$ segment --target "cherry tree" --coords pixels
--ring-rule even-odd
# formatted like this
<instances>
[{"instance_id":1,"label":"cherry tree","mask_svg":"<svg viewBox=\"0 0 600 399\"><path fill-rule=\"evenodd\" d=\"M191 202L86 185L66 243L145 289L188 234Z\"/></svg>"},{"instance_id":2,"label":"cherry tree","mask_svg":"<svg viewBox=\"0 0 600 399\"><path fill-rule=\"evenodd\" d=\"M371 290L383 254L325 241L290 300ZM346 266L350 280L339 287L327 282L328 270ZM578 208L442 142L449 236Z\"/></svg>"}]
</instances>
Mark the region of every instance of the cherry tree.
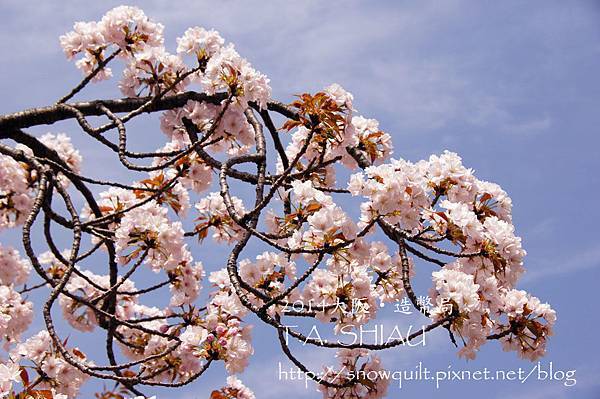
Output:
<instances>
[{"instance_id":1,"label":"cherry tree","mask_svg":"<svg viewBox=\"0 0 600 399\"><path fill-rule=\"evenodd\" d=\"M524 270L521 239L515 235L509 195L496 184L478 179L455 152L443 152L416 163L392 157L392 136L380 129L378 121L361 116L353 106L353 96L336 83L316 93L302 93L289 105L271 98L270 82L215 31L193 26L177 39L176 53L168 53L163 44L163 27L135 7L121 6L107 12L99 22L79 22L59 40L65 54L85 74L82 81L53 105L0 116L0 230L20 229L23 248L0 245L0 335L4 349L0 366L1 393L12 398L75 398L83 384L93 379L107 381L112 388L96 394L100 399L146 396L155 387L179 387L196 382L211 366L222 362L229 376L211 398L254 398L254 394L235 376L246 368L253 353L250 321L276 330L281 350L296 367L313 376L325 398L384 398L390 381L339 375L335 369L311 370L291 351L290 340L336 352L341 369L376 371L385 369L376 352L380 350L405 350L403 344L437 328L446 329L461 358L474 359L483 344L498 340L504 350L533 361L543 355L556 318L550 306L515 286ZM294 325L294 319L313 320L336 334L375 321L381 304L395 302L406 297L430 322L409 336L381 343L346 343L314 338ZM121 168L134 177L132 181L108 181L82 174L82 155L65 133L29 134L27 128L57 124L71 120L115 161L111 168ZM123 72L117 86L124 98L74 101L91 83L114 78L110 66L121 62ZM105 356L96 357L70 343L64 326L83 334L102 333ZM431 308L425 308L410 284L415 273L430 275ZM128 138L157 134L164 144L153 152L137 152L128 146ZM227 258L204 265L192 256L210 250L213 241L231 249ZM156 113L161 117L156 132L130 131L131 121ZM29 331L35 312L39 312L46 326L42 331ZM352 200L360 202L359 218L353 218L343 206ZM143 286L136 276L151 270L156 282ZM29 298L32 290L46 299L34 304ZM165 300L160 307L148 305L149 298ZM266 250L253 253L247 248L250 242ZM302 310L288 304L303 303ZM247 193L236 197L231 190Z\"/></svg>"}]
</instances>

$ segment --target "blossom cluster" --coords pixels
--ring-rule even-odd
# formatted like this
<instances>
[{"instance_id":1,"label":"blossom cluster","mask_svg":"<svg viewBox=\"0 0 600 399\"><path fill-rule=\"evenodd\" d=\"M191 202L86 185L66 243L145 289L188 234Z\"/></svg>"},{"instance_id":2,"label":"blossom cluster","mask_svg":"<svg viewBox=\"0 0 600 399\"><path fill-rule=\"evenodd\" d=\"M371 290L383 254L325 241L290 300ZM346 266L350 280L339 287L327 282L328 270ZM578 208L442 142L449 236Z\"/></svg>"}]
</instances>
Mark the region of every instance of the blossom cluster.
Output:
<instances>
[{"instance_id":1,"label":"blossom cluster","mask_svg":"<svg viewBox=\"0 0 600 399\"><path fill-rule=\"evenodd\" d=\"M414 235L413 241L442 254L451 255L455 252L437 248L433 244L442 240L448 240L457 248L457 259L432 274L434 285L432 296L438 303L433 313L438 319L449 315L452 307L461 316L453 321L453 327L466 344L459 354L473 359L478 348L487 341L486 337L493 332L504 331L506 326L499 320L498 315L508 316L503 309L507 293L513 288L523 271L523 260L525 253L521 246L521 239L515 235L511 215L511 200L501 188L495 184L478 180L470 169L464 167L457 154L446 152L439 156L431 156L429 160L413 163L403 160L393 160L390 164L368 167L365 172L351 176L349 188L354 195L361 195L369 199L361 205L361 221L363 225L376 216L406 231L407 236ZM554 318L548 314L548 318L543 317L539 320L541 336L531 345L512 346L523 356L534 359L544 353L545 336L550 334ZM422 231L434 231L434 237L418 238ZM519 327L521 336L525 335L524 328Z\"/></svg>"},{"instance_id":2,"label":"blossom cluster","mask_svg":"<svg viewBox=\"0 0 600 399\"><path fill-rule=\"evenodd\" d=\"M76 397L82 385L89 379L88 375L72 365L60 352L47 331L41 331L17 346L10 352L10 361L4 367L15 370L19 365L23 366L27 365L39 375L43 376L36 385L37 390L47 390L53 392L53 399L63 399ZM65 349L70 356L89 366L93 366L93 363L88 361L84 353L77 348ZM12 381L17 382L16 374L12 374ZM7 388L5 392L10 392L12 382Z\"/></svg>"},{"instance_id":3,"label":"blossom cluster","mask_svg":"<svg viewBox=\"0 0 600 399\"><path fill-rule=\"evenodd\" d=\"M261 291L268 296L275 296L285 291L286 286L286 282L294 281L296 278L296 266L294 262L288 260L284 254L279 254L271 252L264 252L256 257L255 263L246 258L239 262L239 272L242 279L253 287Z\"/></svg>"},{"instance_id":4,"label":"blossom cluster","mask_svg":"<svg viewBox=\"0 0 600 399\"><path fill-rule=\"evenodd\" d=\"M115 245L117 252L121 254L120 258L121 264L126 264L136 259L149 264L154 272L164 271L168 274L172 293L171 305L178 306L191 303L197 298L200 288L200 282L204 274L202 262L195 262L187 246L184 242L184 231L180 221L171 222L167 216L168 210L154 201L149 201L143 205L133 209L125 214L115 231Z\"/></svg>"},{"instance_id":5,"label":"blossom cluster","mask_svg":"<svg viewBox=\"0 0 600 399\"><path fill-rule=\"evenodd\" d=\"M192 83L198 83L206 93L211 94L221 91L230 92L237 105L244 107L250 102L255 102L264 108L271 93L268 77L254 69L248 61L239 55L232 44L225 45L224 39L214 30L208 31L201 27L190 28L177 41L177 54L171 54L164 48L163 25L148 18L140 8L128 6L119 6L106 13L100 21L78 22L74 25L73 30L60 37L60 43L67 58L72 59L79 55L76 66L95 80L109 79L112 75L112 70L104 65L112 48L126 64L119 86L123 94L129 97L166 92L181 92ZM184 55L193 55L198 66L192 69L184 63Z\"/></svg>"},{"instance_id":6,"label":"blossom cluster","mask_svg":"<svg viewBox=\"0 0 600 399\"><path fill-rule=\"evenodd\" d=\"M316 186L329 187L335 185L335 169L333 165L337 159L346 167L352 169L356 168L357 162L347 150L348 146L354 148L374 164L379 164L390 156L393 148L390 135L380 130L378 121L353 114L353 95L338 84L333 84L313 96L305 94L295 104L306 116L309 126L311 115L319 114L321 122L315 126L309 127L301 121L288 122L284 125L285 129L292 130L290 141L285 150L286 155L290 160L298 158L293 168L308 175ZM306 170L318 158L325 166L317 170ZM283 171L283 166L281 158L278 164L278 172Z\"/></svg>"},{"instance_id":7,"label":"blossom cluster","mask_svg":"<svg viewBox=\"0 0 600 399\"><path fill-rule=\"evenodd\" d=\"M111 288L110 283L110 278L108 275L102 276L97 275L88 270L84 270L79 273L70 279L65 288L71 294L77 295L87 301L92 302L100 298L105 291ZM72 326L80 331L87 332L93 331L99 322L97 313L91 308L80 301L62 294L59 299L59 303L62 309L64 319ZM133 313L133 308L137 300L136 296L130 295L117 295L115 314L119 319L127 319L131 317ZM116 292L131 292L135 291L135 284L130 280L124 280L118 288Z\"/></svg>"},{"instance_id":8,"label":"blossom cluster","mask_svg":"<svg viewBox=\"0 0 600 399\"><path fill-rule=\"evenodd\" d=\"M239 379L234 376L227 376L227 386L215 391L211 394L211 397L219 398L242 399L255 399L254 393L242 383Z\"/></svg>"},{"instance_id":9,"label":"blossom cluster","mask_svg":"<svg viewBox=\"0 0 600 399\"><path fill-rule=\"evenodd\" d=\"M20 285L26 283L31 270L31 265L29 261L21 257L18 251L12 247L0 244L0 284L5 285Z\"/></svg>"},{"instance_id":10,"label":"blossom cluster","mask_svg":"<svg viewBox=\"0 0 600 399\"><path fill-rule=\"evenodd\" d=\"M319 389L323 394L323 399L358 399L360 398L377 399L385 397L387 393L390 381L387 377L386 379L381 372L384 370L379 357L370 354L368 350L362 349L340 349L336 355L340 364L340 370L335 370L331 367L326 368L322 380L341 385L346 384L349 385L341 388L335 387L328 387L320 384Z\"/></svg>"},{"instance_id":11,"label":"blossom cluster","mask_svg":"<svg viewBox=\"0 0 600 399\"><path fill-rule=\"evenodd\" d=\"M60 37L60 43L67 58L72 59L79 54L83 55L77 62L77 67L83 70L84 74L90 74L106 57L106 49L113 45L119 48L123 55L131 55L143 50L147 46L153 47L163 45L163 25L153 22L137 7L121 6L108 11L99 22L76 22L73 30ZM112 74L111 68L102 68L100 72L94 79L100 80L109 78Z\"/></svg>"},{"instance_id":12,"label":"blossom cluster","mask_svg":"<svg viewBox=\"0 0 600 399\"><path fill-rule=\"evenodd\" d=\"M355 238L357 234L357 229L355 224L352 220L340 206L334 203L332 197L323 193L316 189L311 181L294 181L291 186L298 204L293 227L294 231L288 241L289 247L302 247L306 249L318 249L328 246L333 246L346 242Z\"/></svg>"},{"instance_id":13,"label":"blossom cluster","mask_svg":"<svg viewBox=\"0 0 600 399\"><path fill-rule=\"evenodd\" d=\"M9 156L0 154L0 230L15 227L23 223L33 204L33 198L38 179L36 171L25 163L19 162ZM76 173L80 171L81 159L80 154L73 146L69 137L63 133L56 134L48 133L40 136L39 141L48 148L56 153L61 160ZM28 155L34 155L29 147L20 144L15 147ZM68 179L60 173L58 179L65 187L68 183Z\"/></svg>"},{"instance_id":14,"label":"blossom cluster","mask_svg":"<svg viewBox=\"0 0 600 399\"><path fill-rule=\"evenodd\" d=\"M33 199L31 195L31 187L30 174L27 167L8 156L0 155L0 230L14 227L23 223L29 212L33 203Z\"/></svg>"},{"instance_id":15,"label":"blossom cluster","mask_svg":"<svg viewBox=\"0 0 600 399\"><path fill-rule=\"evenodd\" d=\"M0 306L0 337L8 342L17 341L22 333L28 328L33 318L33 305L30 301L25 301L22 297L12 286L0 285L0 296L2 299Z\"/></svg>"},{"instance_id":16,"label":"blossom cluster","mask_svg":"<svg viewBox=\"0 0 600 399\"><path fill-rule=\"evenodd\" d=\"M197 219L198 222L195 228L200 239L206 238L211 230L212 232L212 238L217 242L222 242L231 243L236 241L241 237L243 230L232 218L227 209L224 201L222 197L219 193L211 193L200 200L195 206L199 215ZM245 211L242 201L236 197L232 197L233 206L235 211L238 215L242 215Z\"/></svg>"},{"instance_id":17,"label":"blossom cluster","mask_svg":"<svg viewBox=\"0 0 600 399\"><path fill-rule=\"evenodd\" d=\"M292 199L293 212L284 217L278 217L273 211L266 220L272 232L285 235L289 231L289 238L279 240L294 248L302 248L306 250L329 250L331 254L324 263L324 267L315 267L298 299L293 292L286 298L291 301L300 300L305 304L310 304L309 308L325 308L316 312L317 317L324 322L336 322L336 330L344 326L361 325L375 318L379 303L397 301L404 295L401 261L399 256L391 256L384 242L376 241L371 242L360 236L368 230L369 226L363 226L364 231L359 232L358 227L348 215L334 202L332 197L317 189L312 181L293 181L289 193ZM312 253L304 253L304 259L310 263L318 262L318 257ZM409 276L413 273L412 260L409 259ZM245 264L243 260L240 264L240 270L243 276ZM374 224L374 219L368 222Z\"/></svg>"},{"instance_id":18,"label":"blossom cluster","mask_svg":"<svg viewBox=\"0 0 600 399\"><path fill-rule=\"evenodd\" d=\"M15 288L15 286L25 284L28 279L31 267L29 262L21 258L19 253L13 248L0 244L0 298L2 298L0 305L0 340L5 342L5 349L11 343L18 342L22 333L26 331L33 319L33 305L31 301L26 301L23 297Z\"/></svg>"}]
</instances>

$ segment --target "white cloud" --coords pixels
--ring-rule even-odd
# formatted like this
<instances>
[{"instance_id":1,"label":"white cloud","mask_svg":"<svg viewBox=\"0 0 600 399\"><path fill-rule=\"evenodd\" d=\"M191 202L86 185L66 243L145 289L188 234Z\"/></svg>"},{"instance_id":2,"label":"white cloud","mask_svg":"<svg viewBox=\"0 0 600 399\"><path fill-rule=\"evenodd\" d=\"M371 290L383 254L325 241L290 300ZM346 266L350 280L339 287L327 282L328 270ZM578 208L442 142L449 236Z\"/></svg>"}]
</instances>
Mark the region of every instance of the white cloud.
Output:
<instances>
[{"instance_id":1,"label":"white cloud","mask_svg":"<svg viewBox=\"0 0 600 399\"><path fill-rule=\"evenodd\" d=\"M541 279L574 272L600 266L600 246L594 246L578 253L570 254L566 258L560 259L546 259L543 263L528 267L528 272L522 277L521 282L527 282L536 281Z\"/></svg>"}]
</instances>

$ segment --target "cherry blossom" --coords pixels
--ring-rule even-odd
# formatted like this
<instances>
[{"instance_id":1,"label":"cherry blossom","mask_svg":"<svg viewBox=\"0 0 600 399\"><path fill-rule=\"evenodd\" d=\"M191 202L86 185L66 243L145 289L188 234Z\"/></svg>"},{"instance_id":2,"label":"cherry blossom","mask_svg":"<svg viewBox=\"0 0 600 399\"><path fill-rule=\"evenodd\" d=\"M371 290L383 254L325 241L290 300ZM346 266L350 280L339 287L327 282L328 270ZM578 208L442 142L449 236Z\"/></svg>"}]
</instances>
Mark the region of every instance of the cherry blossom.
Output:
<instances>
[{"instance_id":1,"label":"cherry blossom","mask_svg":"<svg viewBox=\"0 0 600 399\"><path fill-rule=\"evenodd\" d=\"M144 94L156 94L166 91L180 92L185 88L187 81L183 80L177 83L177 79L185 72L186 68L182 60L176 55L169 54L163 47L147 47L134 55L132 60L128 65L123 74L123 77L119 84L119 88L123 94L128 97L135 97Z\"/></svg>"},{"instance_id":2,"label":"cherry blossom","mask_svg":"<svg viewBox=\"0 0 600 399\"><path fill-rule=\"evenodd\" d=\"M123 49L130 51L135 51L146 46L154 47L162 44L163 40L162 34L163 30L163 25L152 21L146 16L142 10L136 7L124 6L119 6L109 11L104 15L99 23L100 29L106 41L115 44Z\"/></svg>"},{"instance_id":3,"label":"cherry blossom","mask_svg":"<svg viewBox=\"0 0 600 399\"><path fill-rule=\"evenodd\" d=\"M66 288L68 292L79 296L91 302L100 297L103 293L102 289L107 289L111 287L109 275L101 276L95 274L88 270L83 270L80 275L74 277L67 283ZM65 320L76 329L86 332L92 331L98 324L98 316L92 309L69 297L63 295L59 298L59 302L62 309ZM118 295L116 306L115 315L122 319L127 319L131 317L133 312L133 307L137 300L136 296L126 295ZM121 284L117 291L126 292L131 292L135 291L135 284L129 280L124 280Z\"/></svg>"},{"instance_id":4,"label":"cherry blossom","mask_svg":"<svg viewBox=\"0 0 600 399\"><path fill-rule=\"evenodd\" d=\"M8 156L0 155L0 229L11 228L23 223L30 209L33 202L30 191L30 174L26 167Z\"/></svg>"},{"instance_id":5,"label":"cherry blossom","mask_svg":"<svg viewBox=\"0 0 600 399\"><path fill-rule=\"evenodd\" d=\"M215 55L223 48L224 40L217 31L212 29L207 31L207 30L201 27L194 27L186 30L183 36L177 39L177 52L180 53L193 54L200 60L205 58L207 59Z\"/></svg>"},{"instance_id":6,"label":"cherry blossom","mask_svg":"<svg viewBox=\"0 0 600 399\"><path fill-rule=\"evenodd\" d=\"M296 365L303 363L288 340L326 349L338 348L339 369L326 368L318 387L324 398L383 398L390 384L376 350L402 350L405 342L344 346L315 339L293 320L314 320L334 334L357 330L380 317L384 304L408 300L417 308L424 328L415 338L432 329L446 327L460 357L473 360L485 343L494 341L523 359L536 360L545 354L557 315L550 305L518 288L527 256L513 218L511 198L499 185L479 179L455 152L444 151L419 161L392 157L394 146L384 124L357 111L354 95L335 82L314 93L298 93L289 105L273 100L269 77L259 71L216 31L197 26L187 29L176 41L175 52L163 37L163 26L135 7L121 6L108 11L99 21L79 22L59 40L66 57L86 74L79 85L52 106L8 115L5 137L17 143L0 147L0 230L21 227L23 250L0 244L0 335L6 355L0 363L0 387L3 395L36 388L55 399L75 398L89 377L115 382L96 396L102 399L136 396L156 386L177 387L192 383L216 363L227 372L227 383L210 397L251 399L256 396L236 377L248 367L256 346L252 339L254 324L275 330L284 354ZM65 133L29 134L28 127L56 123L71 119L112 158L122 179L104 180L102 164L97 177L87 175L80 152ZM154 113L161 132L151 152L135 151L130 121ZM123 75L115 85L116 99L71 101L91 83L112 77L110 66L120 62ZM101 338L107 356L96 358L67 342L75 329L78 336ZM25 340L34 316L31 290L49 294L41 313L46 329ZM422 286L411 285L416 275L429 279L430 309L423 305ZM222 260L214 256L222 250L230 253ZM59 306L65 323L56 323ZM92 125L90 116L102 121Z\"/></svg>"},{"instance_id":7,"label":"cherry blossom","mask_svg":"<svg viewBox=\"0 0 600 399\"><path fill-rule=\"evenodd\" d=\"M21 371L19 365L12 362L3 363L3 361L0 365L0 394L4 396L8 394L11 390L14 382L20 382L20 373Z\"/></svg>"},{"instance_id":8,"label":"cherry blossom","mask_svg":"<svg viewBox=\"0 0 600 399\"><path fill-rule=\"evenodd\" d=\"M11 353L11 357L15 363L24 364L31 363L33 368L38 374L47 376L48 378L41 381L37 388L55 389L57 393L65 395L70 398L76 397L81 386L88 380L89 376L74 367L64 359L56 347L47 331L41 331L17 346ZM72 348L68 350L71 356L86 362L86 356L77 348Z\"/></svg>"},{"instance_id":9,"label":"cherry blossom","mask_svg":"<svg viewBox=\"0 0 600 399\"><path fill-rule=\"evenodd\" d=\"M199 201L195 206L199 213L197 220L200 222L196 225L196 230L201 240L208 235L210 230L213 230L212 237L216 242L233 242L237 240L244 230L232 219L227 210L222 197L217 193L212 193ZM240 215L244 213L244 206L241 200L235 197L232 197L233 204L236 212Z\"/></svg>"},{"instance_id":10,"label":"cherry blossom","mask_svg":"<svg viewBox=\"0 0 600 399\"><path fill-rule=\"evenodd\" d=\"M227 379L227 386L224 387L217 391L214 391L212 395L214 395L217 397L222 397L234 399L255 399L254 393L241 382L237 377L233 376L229 376Z\"/></svg>"},{"instance_id":11,"label":"cherry blossom","mask_svg":"<svg viewBox=\"0 0 600 399\"><path fill-rule=\"evenodd\" d=\"M0 285L0 298L2 298L2 302L0 306L0 335L2 339L8 342L19 341L20 336L29 326L33 318L33 305L30 301L25 301L19 293L11 286Z\"/></svg>"},{"instance_id":12,"label":"cherry blossom","mask_svg":"<svg viewBox=\"0 0 600 399\"><path fill-rule=\"evenodd\" d=\"M18 251L12 247L0 244L0 284L5 285L18 285L26 283L31 270L31 265L29 261L21 257Z\"/></svg>"},{"instance_id":13,"label":"cherry blossom","mask_svg":"<svg viewBox=\"0 0 600 399\"><path fill-rule=\"evenodd\" d=\"M502 344L504 351L517 351L519 356L532 361L536 360L545 354L547 341L547 337L553 334L552 328L556 320L556 312L546 303L542 303L538 298L534 297L522 290L518 290L512 289L505 292L503 296L504 302L503 312L506 314L510 327L510 333L501 339Z\"/></svg>"},{"instance_id":14,"label":"cherry blossom","mask_svg":"<svg viewBox=\"0 0 600 399\"><path fill-rule=\"evenodd\" d=\"M346 387L328 387L320 384L319 388L323 394L324 399L360 399L364 398L375 399L385 397L389 386L389 379L385 378L381 372L383 368L379 357L369 354L369 351L362 349L343 349L338 352L336 356L339 360L341 372L327 367L323 380L341 385L353 380L356 382Z\"/></svg>"}]
</instances>

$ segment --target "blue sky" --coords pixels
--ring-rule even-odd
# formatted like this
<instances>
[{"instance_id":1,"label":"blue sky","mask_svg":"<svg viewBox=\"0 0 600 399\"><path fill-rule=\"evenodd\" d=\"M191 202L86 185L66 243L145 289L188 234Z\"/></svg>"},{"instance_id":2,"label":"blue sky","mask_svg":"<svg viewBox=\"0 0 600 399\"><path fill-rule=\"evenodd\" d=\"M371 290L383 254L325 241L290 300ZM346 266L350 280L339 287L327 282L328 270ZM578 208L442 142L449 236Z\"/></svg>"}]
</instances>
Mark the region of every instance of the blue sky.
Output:
<instances>
[{"instance_id":1,"label":"blue sky","mask_svg":"<svg viewBox=\"0 0 600 399\"><path fill-rule=\"evenodd\" d=\"M395 156L415 161L447 149L460 153L466 165L475 169L478 177L499 183L513 198L514 223L528 253L525 264L528 271L519 286L554 306L559 317L544 363L552 361L556 369L577 370L577 385L568 389L559 382L530 380L526 382L448 383L439 389L417 382L403 388L391 387L389 397L453 395L494 398L596 398L600 396L599 373L595 336L600 324L596 310L600 260L600 245L597 237L600 158L599 154L600 96L600 2L521 1L487 2L308 1L286 2L264 1L149 1L128 3L142 7L149 16L165 24L166 46L174 51L176 38L188 27L198 25L219 30L226 39L236 44L239 52L270 77L275 98L289 102L292 94L318 90L335 81L355 94L355 106L362 115L379 119L382 128L394 136ZM79 72L63 56L57 39L78 20L96 20L119 2L107 1L97 4L71 1L26 3L8 0L0 3L0 114L53 102L80 79ZM420 361L432 369L530 368L529 362L517 360L515 353L503 353L497 343L489 343L475 362L457 359L444 334L432 336L427 348L390 350L382 356L390 368L410 368ZM277 362L284 359L272 344L276 334L267 328L255 328L256 355L242 378L262 398L286 397L290 399L319 397L312 387L276 381ZM68 132L83 150L86 174L123 177L120 171L97 167L109 160L107 152L97 152L72 125L64 124L52 130ZM159 392L159 398L203 398L219 385L223 370L216 368L203 380L176 393ZM156 123L139 122L141 138L131 139L132 146L163 139ZM302 358L315 365L320 361L330 362L329 355L308 348L299 348ZM119 96L112 83L96 86L85 98ZM16 233L1 233L2 242L17 243ZM217 254L225 254L226 248L216 248ZM194 254L203 261L201 248ZM35 133L47 132L46 128L31 130Z\"/></svg>"}]
</instances>

